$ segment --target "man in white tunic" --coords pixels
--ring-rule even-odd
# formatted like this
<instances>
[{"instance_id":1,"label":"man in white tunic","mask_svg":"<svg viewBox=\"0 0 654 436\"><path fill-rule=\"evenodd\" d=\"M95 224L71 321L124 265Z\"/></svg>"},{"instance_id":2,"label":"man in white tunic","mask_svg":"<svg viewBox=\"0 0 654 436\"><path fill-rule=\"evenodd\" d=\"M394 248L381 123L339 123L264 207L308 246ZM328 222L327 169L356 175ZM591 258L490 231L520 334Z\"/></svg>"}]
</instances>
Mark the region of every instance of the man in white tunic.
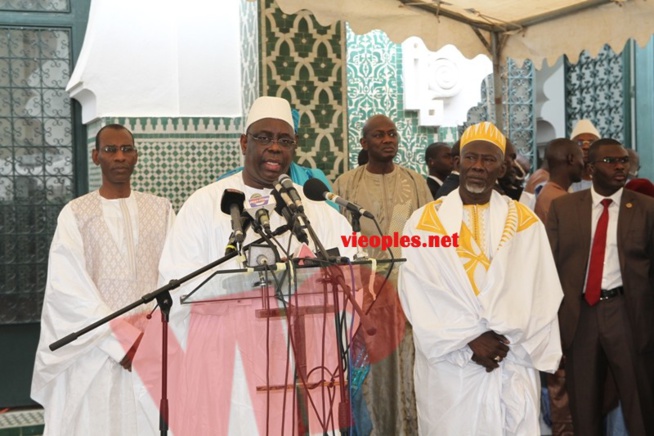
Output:
<instances>
[{"instance_id":1,"label":"man in white tunic","mask_svg":"<svg viewBox=\"0 0 654 436\"><path fill-rule=\"evenodd\" d=\"M171 428L176 434L251 435L271 433L281 434L280 423L283 394L287 397L284 434L289 434L297 423L291 421L292 413L293 389L280 388L269 392L259 387L284 384L276 375L274 367L268 374L267 355L274 354L273 361L284 360L287 353L286 339L277 347L267 347L268 338L258 335L270 320L273 339L286 335L286 322L276 318L269 319L256 317L258 301L247 298L201 304L180 304L180 295L188 294L205 279L205 275L184 285L173 294L174 305L171 311L171 326L182 349L171 348L170 392ZM244 157L244 170L197 190L182 206L159 263L163 283L182 277L224 256L232 228L230 217L221 210L221 200L227 188L242 191L246 198L270 196L274 183L281 174L286 174L294 155L297 142L289 102L278 97L259 97L251 108L240 143ZM352 234L347 220L325 202L315 202L304 197L301 186L296 185L307 216L325 248L339 247L341 256L353 256L354 251L343 247L341 236ZM280 243L292 255L301 244L288 231L277 238ZM159 390L156 374L146 371L144 396ZM213 282L210 286L214 294L224 295L236 291L237 287ZM273 230L287 222L274 211L270 216L270 225ZM217 271L241 267L235 258L219 266ZM244 245L260 237L250 228L246 233ZM143 341L147 346L157 343L156 330L151 340L148 330ZM150 413L152 429L156 430L156 414ZM307 360L312 358L312 350L307 348ZM308 247L316 251L312 240ZM276 405L268 410L269 401ZM333 320L329 327L333 330Z\"/></svg>"},{"instance_id":2,"label":"man in white tunic","mask_svg":"<svg viewBox=\"0 0 654 436\"><path fill-rule=\"evenodd\" d=\"M174 218L170 202L166 199L130 190L130 178L138 159L131 132L121 125L107 125L98 132L92 158L102 171L102 185L98 190L71 201L61 211L50 251L48 275L42 312L41 331L31 389L31 396L45 407L45 435L101 435L138 434L131 365L146 323L144 307L133 311L84 335L58 350L51 351L48 347L51 343L96 321L129 304L156 288L158 262L168 229Z\"/></svg>"},{"instance_id":3,"label":"man in white tunic","mask_svg":"<svg viewBox=\"0 0 654 436\"><path fill-rule=\"evenodd\" d=\"M561 356L557 311L562 297L562 292L543 225L527 207L493 191L494 182L505 171L503 160L505 138L492 123L483 122L468 128L461 137L460 188L415 212L405 226L404 234L426 241L430 237L450 236L457 246L434 248L415 247L402 249L407 261L400 270L400 293L403 309L413 326L416 351L415 380L420 435L539 435L539 371L554 372ZM534 265L531 269L519 266Z\"/></svg>"}]
</instances>

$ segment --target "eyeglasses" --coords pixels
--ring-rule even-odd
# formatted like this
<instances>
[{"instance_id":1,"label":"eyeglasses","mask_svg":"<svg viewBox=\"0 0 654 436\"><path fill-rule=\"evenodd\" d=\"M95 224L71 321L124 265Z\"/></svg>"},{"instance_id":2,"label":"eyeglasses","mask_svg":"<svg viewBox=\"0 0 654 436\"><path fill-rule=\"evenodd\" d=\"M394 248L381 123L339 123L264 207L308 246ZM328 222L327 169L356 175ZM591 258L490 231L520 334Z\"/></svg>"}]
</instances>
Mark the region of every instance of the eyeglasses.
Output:
<instances>
[{"instance_id":1,"label":"eyeglasses","mask_svg":"<svg viewBox=\"0 0 654 436\"><path fill-rule=\"evenodd\" d=\"M589 145L593 143L595 141L591 140L578 140L576 141L578 145L579 146L581 147L585 145Z\"/></svg>"},{"instance_id":2,"label":"eyeglasses","mask_svg":"<svg viewBox=\"0 0 654 436\"><path fill-rule=\"evenodd\" d=\"M628 155L623 157L605 157L601 159L596 160L595 162L600 162L609 164L613 164L613 165L618 163L625 164L629 163L629 159Z\"/></svg>"},{"instance_id":3,"label":"eyeglasses","mask_svg":"<svg viewBox=\"0 0 654 436\"><path fill-rule=\"evenodd\" d=\"M286 137L278 138L277 139L264 135L258 135L247 133L254 141L256 143L261 146L268 146L274 143L280 144L279 145L284 148L291 148L295 146L296 142L294 139Z\"/></svg>"},{"instance_id":4,"label":"eyeglasses","mask_svg":"<svg viewBox=\"0 0 654 436\"><path fill-rule=\"evenodd\" d=\"M102 151L109 154L113 154L117 153L118 149L124 154L131 154L136 152L136 148L133 146L128 145L124 145L119 147L111 145L112 146L107 146L101 147Z\"/></svg>"},{"instance_id":5,"label":"eyeglasses","mask_svg":"<svg viewBox=\"0 0 654 436\"><path fill-rule=\"evenodd\" d=\"M375 131L370 134L372 138L379 140L382 139L387 135L391 138L399 138L399 136L398 132L394 131L385 132L381 131Z\"/></svg>"}]
</instances>

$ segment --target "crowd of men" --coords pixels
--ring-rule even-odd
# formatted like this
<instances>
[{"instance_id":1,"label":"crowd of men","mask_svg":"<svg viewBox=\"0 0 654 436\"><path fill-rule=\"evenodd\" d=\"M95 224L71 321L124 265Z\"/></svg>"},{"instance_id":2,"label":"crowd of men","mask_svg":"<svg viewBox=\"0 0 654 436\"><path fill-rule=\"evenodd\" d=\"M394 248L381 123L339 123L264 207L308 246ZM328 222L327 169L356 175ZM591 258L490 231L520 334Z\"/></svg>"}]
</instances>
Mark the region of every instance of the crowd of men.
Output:
<instances>
[{"instance_id":1,"label":"crowd of men","mask_svg":"<svg viewBox=\"0 0 654 436\"><path fill-rule=\"evenodd\" d=\"M603 138L589 120L580 120L570 137L549 142L542 165L525 183L525 170L511 141L491 122L470 125L453 146L438 142L425 149L428 178L393 162L402 143L395 122L383 114L370 117L362 128L360 165L335 179L332 191L341 198L341 214L326 202L309 200L300 186L317 175L293 163L298 141L297 123L288 100L261 96L250 109L240 143L245 165L190 195L176 217L168 200L132 190L130 180L139 156L132 132L120 125L106 125L97 133L92 159L102 170L101 188L72 201L60 212L51 252L31 396L45 407L46 435L122 435L159 433L162 420L178 434L254 434L310 432L315 423L302 421L310 407L329 409L333 399L323 397L319 406L297 386L311 375L276 365L287 356L295 323L271 331L284 339L273 350L253 326L267 321L252 318L253 306L248 298L233 298L223 305L178 303L204 285L213 298L224 297L237 282L204 274L172 290L170 367L172 416L158 401L162 380L151 364L161 357L161 330L149 314L153 303L142 305L53 352L48 346L57 340L119 310L161 286L193 273L233 250L239 253L208 273L235 271L246 263L239 249L276 228L287 230L276 236L279 255L269 263L316 254L323 264L344 259L405 259L398 268L391 261L369 272L350 305L361 304L361 329L348 333L353 346L369 359L355 371L362 376L360 395L348 389L339 406L319 425L363 435L539 435L541 423L541 380L547 381L553 434L599 435L608 432L607 417L616 417L630 435L654 435L654 204L652 183L637 177L637 155L613 139ZM353 230L363 237L398 234L423 243L363 250L344 243ZM251 209L275 202L260 222L258 212L250 227L241 220L244 204ZM456 236L457 244L427 247L426 240ZM356 386L353 367L339 384ZM270 411L270 404L284 408L287 400L294 405L289 412ZM284 386L271 387L275 375L286 374ZM286 311L292 297L276 296ZM262 355L281 357L262 364ZM304 355L314 352L309 339ZM334 258L324 249L339 249ZM391 347L382 354L376 348Z\"/></svg>"}]
</instances>

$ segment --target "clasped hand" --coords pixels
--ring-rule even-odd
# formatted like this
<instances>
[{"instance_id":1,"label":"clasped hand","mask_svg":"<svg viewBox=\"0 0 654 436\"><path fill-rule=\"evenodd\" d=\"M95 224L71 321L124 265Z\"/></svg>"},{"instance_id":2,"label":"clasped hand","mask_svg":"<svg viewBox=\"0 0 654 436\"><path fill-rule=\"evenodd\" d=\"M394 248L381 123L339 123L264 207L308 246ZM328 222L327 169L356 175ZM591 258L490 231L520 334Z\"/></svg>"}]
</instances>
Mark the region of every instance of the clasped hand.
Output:
<instances>
[{"instance_id":1,"label":"clasped hand","mask_svg":"<svg viewBox=\"0 0 654 436\"><path fill-rule=\"evenodd\" d=\"M472 361L486 368L486 372L490 372L499 367L499 363L506 357L509 351L508 345L510 342L507 338L492 331L488 331L468 343L473 352Z\"/></svg>"}]
</instances>

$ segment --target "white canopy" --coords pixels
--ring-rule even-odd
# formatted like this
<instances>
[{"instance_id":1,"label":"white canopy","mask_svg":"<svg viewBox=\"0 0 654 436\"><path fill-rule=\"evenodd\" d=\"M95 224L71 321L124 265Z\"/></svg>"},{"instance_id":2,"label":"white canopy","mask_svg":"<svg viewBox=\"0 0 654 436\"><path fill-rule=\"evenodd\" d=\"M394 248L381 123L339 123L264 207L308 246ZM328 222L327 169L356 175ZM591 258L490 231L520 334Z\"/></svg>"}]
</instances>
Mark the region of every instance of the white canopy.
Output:
<instances>
[{"instance_id":1,"label":"white canopy","mask_svg":"<svg viewBox=\"0 0 654 436\"><path fill-rule=\"evenodd\" d=\"M355 33L362 34L378 29L384 31L393 42L400 43L412 36L421 37L428 49L435 51L447 44L454 44L468 59L482 53L491 57L493 64L495 89L501 88L500 67L510 57L519 64L528 58L539 69L544 59L552 66L560 56L565 54L572 63L576 63L583 49L594 57L606 43L617 53L621 52L629 38L633 38L643 47L654 32L654 0L402 0L276 0L283 12L293 14L301 10L309 10L321 25L330 25L339 20L346 20ZM495 99L495 120L498 125L503 125L502 101Z\"/></svg>"},{"instance_id":2,"label":"white canopy","mask_svg":"<svg viewBox=\"0 0 654 436\"><path fill-rule=\"evenodd\" d=\"M321 25L329 25L338 20L346 20L356 34L362 34L377 29L383 30L393 42L400 43L410 36L419 36L429 49L435 51L447 44L454 44L466 57L471 58L480 53L489 55L497 63L509 57L520 63L526 59L532 60L538 69L545 59L551 66L563 53L574 63L583 49L595 56L606 42L617 52L621 52L628 38L633 38L641 45L645 45L654 31L654 1L648 0L384 0L276 0L283 12L292 14L305 9L311 11Z\"/></svg>"}]
</instances>

